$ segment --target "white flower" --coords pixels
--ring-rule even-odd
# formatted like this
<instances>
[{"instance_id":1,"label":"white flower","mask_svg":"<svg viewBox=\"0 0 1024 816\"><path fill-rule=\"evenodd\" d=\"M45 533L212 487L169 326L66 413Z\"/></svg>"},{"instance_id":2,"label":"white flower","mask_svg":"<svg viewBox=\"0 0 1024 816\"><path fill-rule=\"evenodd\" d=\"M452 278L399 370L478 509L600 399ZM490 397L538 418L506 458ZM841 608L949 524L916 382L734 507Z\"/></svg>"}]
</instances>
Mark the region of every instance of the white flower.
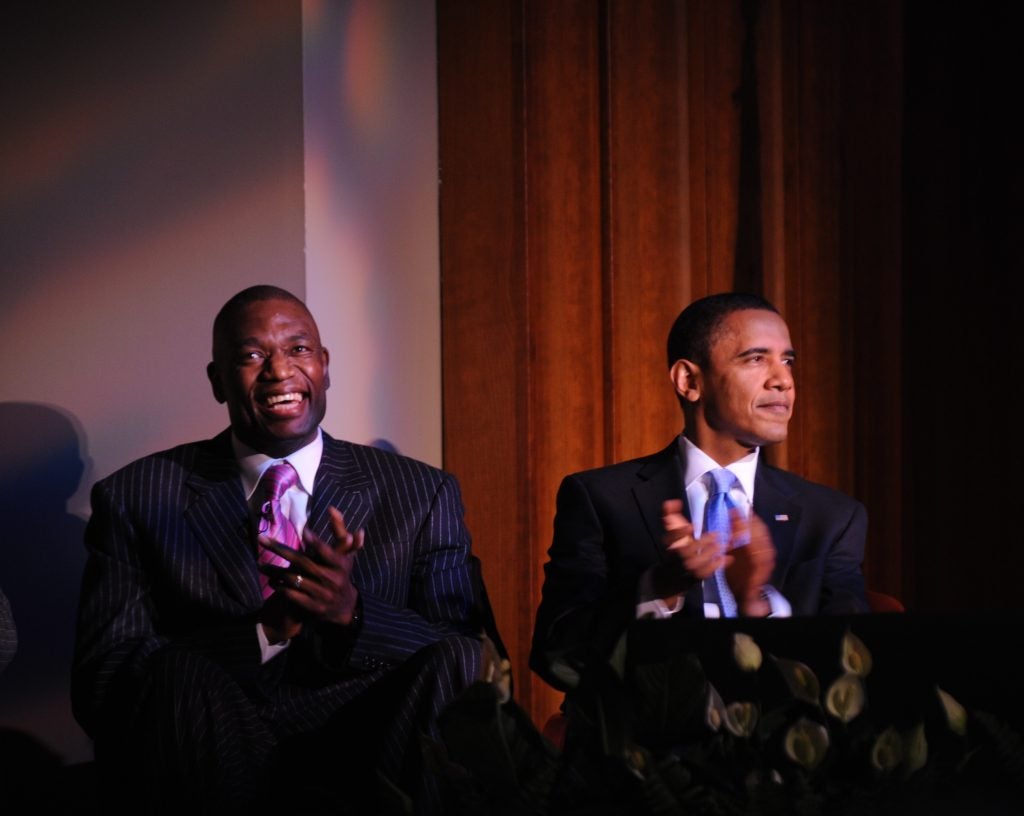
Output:
<instances>
[{"instance_id":1,"label":"white flower","mask_svg":"<svg viewBox=\"0 0 1024 816\"><path fill-rule=\"evenodd\" d=\"M841 648L841 663L844 671L863 677L867 677L873 667L871 654L862 641L848 630L842 639Z\"/></svg>"},{"instance_id":2,"label":"white flower","mask_svg":"<svg viewBox=\"0 0 1024 816\"><path fill-rule=\"evenodd\" d=\"M871 763L874 768L885 773L890 772L901 763L903 755L903 747L901 737L891 725L877 737L871 751Z\"/></svg>"},{"instance_id":3,"label":"white flower","mask_svg":"<svg viewBox=\"0 0 1024 816\"><path fill-rule=\"evenodd\" d=\"M820 684L814 672L804 663L794 660L772 657L781 671L791 693L799 699L814 705L819 705Z\"/></svg>"},{"instance_id":4,"label":"white flower","mask_svg":"<svg viewBox=\"0 0 1024 816\"><path fill-rule=\"evenodd\" d=\"M762 664L762 654L759 647L752 637L744 633L736 632L733 636L733 654L735 661L741 670L747 672L756 672Z\"/></svg>"},{"instance_id":5,"label":"white flower","mask_svg":"<svg viewBox=\"0 0 1024 816\"><path fill-rule=\"evenodd\" d=\"M721 697L715 688L709 682L708 686L707 701L705 716L705 721L710 730L717 733L720 729L725 719L726 711L724 703Z\"/></svg>"},{"instance_id":6,"label":"white flower","mask_svg":"<svg viewBox=\"0 0 1024 816\"><path fill-rule=\"evenodd\" d=\"M852 673L847 673L836 679L829 688L825 697L825 707L828 712L843 723L848 723L860 714L864 707L865 701L865 691L859 675Z\"/></svg>"},{"instance_id":7,"label":"white flower","mask_svg":"<svg viewBox=\"0 0 1024 816\"><path fill-rule=\"evenodd\" d=\"M928 755L928 746L923 723L919 723L903 736L903 741L906 754L905 758L907 775L911 774L923 767L927 763Z\"/></svg>"},{"instance_id":8,"label":"white flower","mask_svg":"<svg viewBox=\"0 0 1024 816\"><path fill-rule=\"evenodd\" d=\"M724 723L729 732L738 737L748 737L752 735L758 721L758 710L755 704L750 702L732 702L725 709Z\"/></svg>"},{"instance_id":9,"label":"white flower","mask_svg":"<svg viewBox=\"0 0 1024 816\"><path fill-rule=\"evenodd\" d=\"M784 740L784 750L788 758L810 771L814 769L823 759L828 748L829 740L827 730L819 723L802 717L787 730Z\"/></svg>"},{"instance_id":10,"label":"white flower","mask_svg":"<svg viewBox=\"0 0 1024 816\"><path fill-rule=\"evenodd\" d=\"M939 687L935 687L950 728L953 732L961 736L966 735L967 723L967 713L963 706L950 695Z\"/></svg>"}]
</instances>

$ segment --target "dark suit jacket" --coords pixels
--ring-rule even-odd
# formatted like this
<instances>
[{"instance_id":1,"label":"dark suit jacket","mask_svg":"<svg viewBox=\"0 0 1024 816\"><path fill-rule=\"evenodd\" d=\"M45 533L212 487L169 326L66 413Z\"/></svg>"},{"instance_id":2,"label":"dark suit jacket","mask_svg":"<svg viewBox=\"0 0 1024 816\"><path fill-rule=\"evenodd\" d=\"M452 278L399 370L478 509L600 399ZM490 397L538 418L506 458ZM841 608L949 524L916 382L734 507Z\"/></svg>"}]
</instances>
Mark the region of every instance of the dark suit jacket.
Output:
<instances>
[{"instance_id":1,"label":"dark suit jacket","mask_svg":"<svg viewBox=\"0 0 1024 816\"><path fill-rule=\"evenodd\" d=\"M640 575L665 556L660 508L665 499L682 498L686 516L690 516L683 484L683 464L676 439L667 448L653 455L570 475L563 480L558 493L553 539L534 630L530 667L555 687L565 690L572 688L589 660L605 660L634 617ZM789 600L794 615L868 612L861 569L868 517L862 504L836 491L767 465L760 459L755 478L754 512L767 523L778 554L771 584ZM703 610L699 586L687 595L686 610Z\"/></svg>"},{"instance_id":2,"label":"dark suit jacket","mask_svg":"<svg viewBox=\"0 0 1024 816\"><path fill-rule=\"evenodd\" d=\"M406 457L324 436L324 448L309 507L309 528L325 540L332 540L327 507L341 509L350 530L365 528L365 546L355 561L354 580L360 591L363 618L355 637L345 627L311 626L280 655L261 667L254 617L261 605L254 539L228 430L211 440L187 444L140 459L97 483L92 490L92 514L85 533L88 558L83 580L72 682L73 711L92 736L125 708L145 677L147 657L168 644L185 644L218 660L253 697L269 702L269 715L293 732L316 728L336 709L421 648L453 633L479 634L479 622L470 543L459 488L453 476Z\"/></svg>"}]
</instances>

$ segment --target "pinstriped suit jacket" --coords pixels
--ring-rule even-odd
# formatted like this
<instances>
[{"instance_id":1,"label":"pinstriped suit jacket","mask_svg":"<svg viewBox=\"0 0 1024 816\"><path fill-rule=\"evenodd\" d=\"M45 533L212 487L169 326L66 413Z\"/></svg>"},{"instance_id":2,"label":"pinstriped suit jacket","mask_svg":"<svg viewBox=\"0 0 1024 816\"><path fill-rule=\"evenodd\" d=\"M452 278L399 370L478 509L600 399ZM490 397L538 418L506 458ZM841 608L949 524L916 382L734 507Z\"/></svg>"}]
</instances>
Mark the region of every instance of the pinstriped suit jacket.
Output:
<instances>
[{"instance_id":1,"label":"pinstriped suit jacket","mask_svg":"<svg viewBox=\"0 0 1024 816\"><path fill-rule=\"evenodd\" d=\"M635 616L637 586L643 573L665 556L661 515L663 500L681 497L687 517L690 513L683 484L683 465L677 439L657 454L567 476L559 488L553 538L533 634L530 667L556 688L568 690L588 660L605 659ZM761 458L755 475L754 512L767 524L778 555L770 583L790 601L794 615L867 613L862 570L868 517L863 504L837 491L771 466ZM699 583L687 596L685 609L703 609L703 598Z\"/></svg>"},{"instance_id":2,"label":"pinstriped suit jacket","mask_svg":"<svg viewBox=\"0 0 1024 816\"><path fill-rule=\"evenodd\" d=\"M349 529L366 529L364 550L356 557L353 579L360 591L364 619L357 636L340 651L322 648L350 636L343 629L324 626L303 633L280 657L261 666L254 618L261 605L254 538L228 430L211 440L187 444L142 458L98 482L92 490L92 513L85 535L88 559L83 578L72 683L74 714L90 735L130 699L145 671L147 656L168 643L185 643L214 657L248 688L270 702L267 716L287 724L285 731L309 730L324 722L334 710L419 649L453 633L477 634L474 588L469 563L471 546L458 485L453 476L410 458L324 436L323 454L310 502L308 526L327 542L333 540L327 510L332 505L342 511ZM345 657L332 663L323 656L328 653Z\"/></svg>"}]
</instances>

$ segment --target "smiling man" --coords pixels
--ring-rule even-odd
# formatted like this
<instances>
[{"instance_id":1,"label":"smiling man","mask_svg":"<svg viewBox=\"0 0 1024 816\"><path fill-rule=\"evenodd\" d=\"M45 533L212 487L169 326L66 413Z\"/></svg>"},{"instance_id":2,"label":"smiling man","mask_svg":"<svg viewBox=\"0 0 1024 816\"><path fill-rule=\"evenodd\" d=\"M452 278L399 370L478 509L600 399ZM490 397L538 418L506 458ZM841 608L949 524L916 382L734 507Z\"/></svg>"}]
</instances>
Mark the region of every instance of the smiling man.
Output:
<instances>
[{"instance_id":1,"label":"smiling man","mask_svg":"<svg viewBox=\"0 0 1024 816\"><path fill-rule=\"evenodd\" d=\"M662 451L645 457L567 476L559 488L554 530L533 637L530 666L554 687L568 692L576 688L591 661L606 660L631 621L639 617L666 618L680 613L707 617L867 613L862 570L867 522L864 506L841 493L770 466L760 456L761 447L785 440L795 400L794 352L786 324L773 305L756 295L722 292L693 302L678 316L667 337L668 367L684 418L684 431Z\"/></svg>"},{"instance_id":2,"label":"smiling man","mask_svg":"<svg viewBox=\"0 0 1024 816\"><path fill-rule=\"evenodd\" d=\"M443 791L419 755L421 734L437 735L437 716L459 692L485 672L483 588L477 583L458 485L451 475L404 456L331 438L320 426L326 409L330 359L308 308L291 293L273 286L254 286L230 298L213 321L213 359L206 368L215 399L226 405L231 426L213 439L191 443L140 459L97 483L93 488L73 678L73 710L95 742L106 811L139 813L382 812L408 798L417 814L444 812Z\"/></svg>"}]
</instances>

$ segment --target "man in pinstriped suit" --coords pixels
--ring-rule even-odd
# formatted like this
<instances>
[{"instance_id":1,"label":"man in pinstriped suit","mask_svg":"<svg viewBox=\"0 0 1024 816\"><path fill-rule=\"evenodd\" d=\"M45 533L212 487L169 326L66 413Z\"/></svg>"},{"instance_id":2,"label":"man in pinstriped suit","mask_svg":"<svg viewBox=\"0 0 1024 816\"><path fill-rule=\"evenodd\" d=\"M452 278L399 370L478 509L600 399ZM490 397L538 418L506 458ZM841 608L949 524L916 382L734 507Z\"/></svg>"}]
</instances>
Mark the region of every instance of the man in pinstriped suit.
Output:
<instances>
[{"instance_id":1,"label":"man in pinstriped suit","mask_svg":"<svg viewBox=\"0 0 1024 816\"><path fill-rule=\"evenodd\" d=\"M74 714L95 741L105 805L135 812L170 812L186 807L204 812L256 812L284 806L292 812L371 813L411 799L416 813L441 812L444 791L420 761L419 733L436 734L436 717L463 688L480 676L488 659L480 629L482 587L476 583L459 488L453 476L407 457L334 439L319 428L325 412L329 357L306 305L284 289L256 285L233 296L215 318L209 376L215 398L227 405L231 427L211 440L186 444L136 461L94 485L72 681ZM301 553L255 535L255 493L265 469L284 459L299 475L281 502L302 539ZM287 567L257 566L259 547L285 557ZM268 575L274 593L262 600L259 572Z\"/></svg>"}]
</instances>

